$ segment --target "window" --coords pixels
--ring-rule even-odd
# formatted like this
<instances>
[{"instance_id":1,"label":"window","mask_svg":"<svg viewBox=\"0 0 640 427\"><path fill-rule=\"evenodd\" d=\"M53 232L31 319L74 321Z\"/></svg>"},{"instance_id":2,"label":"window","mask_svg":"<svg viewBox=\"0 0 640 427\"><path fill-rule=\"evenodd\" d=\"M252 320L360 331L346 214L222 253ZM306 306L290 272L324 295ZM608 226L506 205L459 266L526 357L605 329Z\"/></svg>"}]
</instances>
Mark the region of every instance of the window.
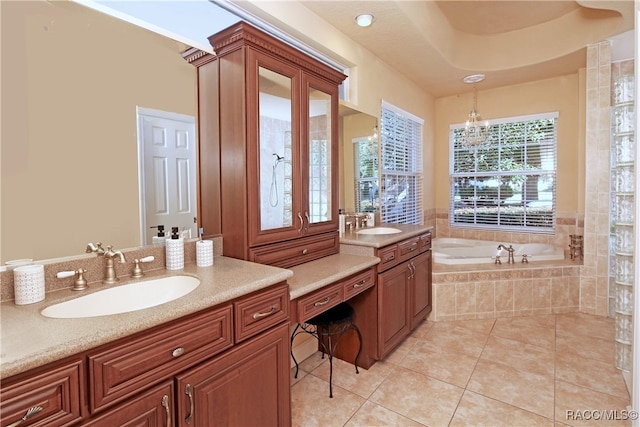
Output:
<instances>
[{"instance_id":1,"label":"window","mask_svg":"<svg viewBox=\"0 0 640 427\"><path fill-rule=\"evenodd\" d=\"M422 192L422 134L423 120L412 115L388 103L383 101L381 113L381 127L380 131L381 157L381 218L382 222L406 224L423 224Z\"/></svg>"},{"instance_id":2,"label":"window","mask_svg":"<svg viewBox=\"0 0 640 427\"><path fill-rule=\"evenodd\" d=\"M478 148L470 149L462 144L461 137L464 124L450 126L450 173L451 194L450 205L450 224L454 226L549 233L555 230L557 112L539 115L509 118L496 121L490 126L490 138L488 143Z\"/></svg>"},{"instance_id":3,"label":"window","mask_svg":"<svg viewBox=\"0 0 640 427\"><path fill-rule=\"evenodd\" d=\"M358 138L353 140L354 146L355 194L356 212L379 212L380 208L379 187L379 165L378 140L377 135L368 137Z\"/></svg>"}]
</instances>

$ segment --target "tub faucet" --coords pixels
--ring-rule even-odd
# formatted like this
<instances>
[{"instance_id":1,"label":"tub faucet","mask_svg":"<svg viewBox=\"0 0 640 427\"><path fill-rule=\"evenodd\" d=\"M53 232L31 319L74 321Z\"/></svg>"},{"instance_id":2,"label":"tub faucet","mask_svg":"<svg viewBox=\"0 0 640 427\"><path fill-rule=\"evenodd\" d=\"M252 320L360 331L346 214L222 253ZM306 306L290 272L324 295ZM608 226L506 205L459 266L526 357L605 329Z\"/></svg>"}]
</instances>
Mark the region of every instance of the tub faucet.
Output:
<instances>
[{"instance_id":1,"label":"tub faucet","mask_svg":"<svg viewBox=\"0 0 640 427\"><path fill-rule=\"evenodd\" d=\"M515 263L514 258L514 248L510 244L509 247L504 246L506 245L500 244L497 249L499 250L503 249L507 251L508 253L508 263L511 264Z\"/></svg>"}]
</instances>

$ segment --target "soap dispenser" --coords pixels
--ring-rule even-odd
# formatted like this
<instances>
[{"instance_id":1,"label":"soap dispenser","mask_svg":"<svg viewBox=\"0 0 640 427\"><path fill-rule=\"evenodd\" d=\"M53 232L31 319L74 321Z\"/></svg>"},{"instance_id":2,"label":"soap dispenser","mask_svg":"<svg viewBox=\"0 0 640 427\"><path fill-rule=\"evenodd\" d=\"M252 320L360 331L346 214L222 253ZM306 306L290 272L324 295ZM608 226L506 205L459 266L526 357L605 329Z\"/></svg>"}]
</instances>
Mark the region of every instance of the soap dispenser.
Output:
<instances>
[{"instance_id":1,"label":"soap dispenser","mask_svg":"<svg viewBox=\"0 0 640 427\"><path fill-rule=\"evenodd\" d=\"M178 227L172 227L171 235L170 239L167 239L165 243L166 247L166 266L167 270L178 270L184 268L184 239L179 234Z\"/></svg>"},{"instance_id":2,"label":"soap dispenser","mask_svg":"<svg viewBox=\"0 0 640 427\"><path fill-rule=\"evenodd\" d=\"M149 227L151 228L157 228L157 231L158 229L157 235L152 237L152 244L155 245L161 246L165 244L166 237L165 234L164 229L164 225L160 225L156 226Z\"/></svg>"}]
</instances>

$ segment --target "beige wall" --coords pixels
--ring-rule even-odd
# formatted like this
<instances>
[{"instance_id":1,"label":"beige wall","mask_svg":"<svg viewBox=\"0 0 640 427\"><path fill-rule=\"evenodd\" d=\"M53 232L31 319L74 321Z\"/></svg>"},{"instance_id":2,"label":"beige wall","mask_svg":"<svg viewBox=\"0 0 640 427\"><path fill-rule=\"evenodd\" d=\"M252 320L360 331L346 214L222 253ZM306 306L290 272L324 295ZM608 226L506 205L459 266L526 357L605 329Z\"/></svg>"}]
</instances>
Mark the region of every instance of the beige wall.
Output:
<instances>
[{"instance_id":1,"label":"beige wall","mask_svg":"<svg viewBox=\"0 0 640 427\"><path fill-rule=\"evenodd\" d=\"M89 241L99 241L120 248L138 246L140 242L137 151L136 106L195 115L195 75L193 67L181 58L176 42L70 2L24 2L2 1L1 26L2 93L1 244L1 261L22 258L42 259L81 254Z\"/></svg>"},{"instance_id":2,"label":"beige wall","mask_svg":"<svg viewBox=\"0 0 640 427\"><path fill-rule=\"evenodd\" d=\"M478 109L484 120L556 111L560 114L558 119L557 182L557 209L560 215L566 214L584 213L584 132L579 131L584 128L584 114L580 104L584 91L582 80L576 74L517 85L478 91ZM435 189L435 204L438 211L449 208L449 145L449 125L465 122L473 101L471 92L463 95L457 95L436 99L436 137L435 155L432 163L435 170L435 182L440 183Z\"/></svg>"}]
</instances>

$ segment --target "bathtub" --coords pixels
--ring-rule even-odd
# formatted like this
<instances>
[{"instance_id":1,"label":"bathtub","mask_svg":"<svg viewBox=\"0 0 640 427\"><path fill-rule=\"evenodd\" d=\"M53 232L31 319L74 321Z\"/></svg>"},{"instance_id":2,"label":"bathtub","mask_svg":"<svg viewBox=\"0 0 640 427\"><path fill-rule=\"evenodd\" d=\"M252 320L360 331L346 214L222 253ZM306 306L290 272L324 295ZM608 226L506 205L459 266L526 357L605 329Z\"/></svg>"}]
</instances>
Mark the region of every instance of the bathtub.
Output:
<instances>
[{"instance_id":1,"label":"bathtub","mask_svg":"<svg viewBox=\"0 0 640 427\"><path fill-rule=\"evenodd\" d=\"M435 238L432 243L433 262L444 264L465 264L494 263L496 255L500 255L501 262L506 265L508 258L508 252L505 250L498 250L498 245L502 243L507 247L512 244L514 250L514 258L517 263L522 262L522 255L527 255L527 259L532 262L539 261L564 260L564 250L550 244L538 243L526 243L520 244L516 243L500 242L453 238Z\"/></svg>"}]
</instances>

